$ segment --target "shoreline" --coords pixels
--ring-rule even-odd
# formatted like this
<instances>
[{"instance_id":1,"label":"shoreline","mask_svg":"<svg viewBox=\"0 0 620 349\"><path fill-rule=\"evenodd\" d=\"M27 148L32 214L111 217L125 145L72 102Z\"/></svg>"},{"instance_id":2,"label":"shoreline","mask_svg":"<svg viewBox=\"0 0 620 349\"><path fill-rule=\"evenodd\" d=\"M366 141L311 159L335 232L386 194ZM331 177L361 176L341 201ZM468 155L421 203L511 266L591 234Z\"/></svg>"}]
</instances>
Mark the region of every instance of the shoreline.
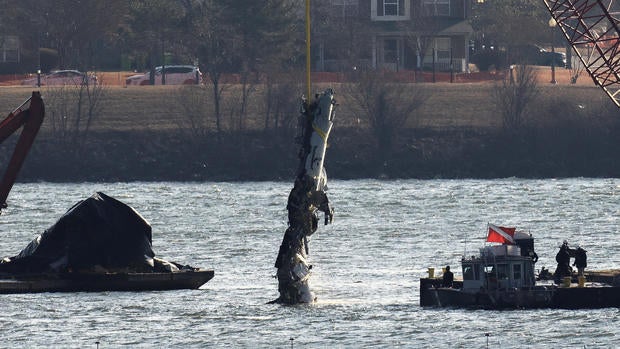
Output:
<instances>
[{"instance_id":1,"label":"shoreline","mask_svg":"<svg viewBox=\"0 0 620 349\"><path fill-rule=\"evenodd\" d=\"M380 156L374 150L373 144L362 142L368 137L357 130L340 130L333 132L325 163L328 178L341 180L370 178L385 179L461 179L470 178L485 179L514 177L521 178L566 178L571 177L620 178L620 162L615 151L620 145L620 140L604 137L601 130L575 144L572 137L554 138L554 129L533 131L529 140L520 140L517 135L513 142L507 142L504 134L478 130L417 130L400 138L395 151L389 156ZM298 148L291 137L270 133L230 134L234 141L219 143L215 138L198 144L181 142L182 137L165 133L157 134L149 132L123 132L95 134L81 152L74 151L70 145L62 145L49 139L41 139L34 146L18 178L18 182L109 182L158 181L186 182L197 181L267 181L292 180L295 175ZM0 162L5 163L6 153L1 153ZM522 142L518 149L511 146L516 142Z\"/></svg>"},{"instance_id":2,"label":"shoreline","mask_svg":"<svg viewBox=\"0 0 620 349\"><path fill-rule=\"evenodd\" d=\"M503 131L501 117L490 99L495 85L491 83L437 84L423 84L431 95L416 117L400 130L390 151L379 152L370 129L353 109L345 94L337 95L346 86L336 86L338 106L325 164L329 178L345 179L374 178L402 179L407 178L508 178L620 177L620 160L614 150L620 148L620 115L604 93L596 86L539 84L538 100L526 125L520 130ZM241 129L235 128L232 120L225 119L225 127L219 134L210 126L193 133L186 127L187 119L179 110L181 89L171 86L147 86L133 88L109 87L102 102L102 111L86 134L75 135L58 132L58 117L46 100L46 119L18 177L17 182L150 181L255 181L292 179L297 165L296 119L290 118L278 128L266 128L259 103ZM0 110L7 115L33 92L26 87L0 87ZM12 142L10 137L0 148L0 164L6 164L12 153ZM297 105L292 105L283 116L298 115ZM45 99L53 90L41 89Z\"/></svg>"}]
</instances>

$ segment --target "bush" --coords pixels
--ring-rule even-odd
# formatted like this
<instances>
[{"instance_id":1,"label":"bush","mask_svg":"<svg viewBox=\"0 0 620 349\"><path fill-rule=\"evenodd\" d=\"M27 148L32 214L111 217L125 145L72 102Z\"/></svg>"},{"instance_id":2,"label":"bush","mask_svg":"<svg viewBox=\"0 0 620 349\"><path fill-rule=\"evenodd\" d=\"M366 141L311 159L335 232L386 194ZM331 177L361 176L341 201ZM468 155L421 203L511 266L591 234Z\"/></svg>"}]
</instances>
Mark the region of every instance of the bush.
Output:
<instances>
[{"instance_id":1,"label":"bush","mask_svg":"<svg viewBox=\"0 0 620 349\"><path fill-rule=\"evenodd\" d=\"M490 67L494 66L497 70L506 67L506 57L504 52L496 50L482 50L473 54L470 59L472 63L476 64L476 65L480 71L488 71Z\"/></svg>"}]
</instances>

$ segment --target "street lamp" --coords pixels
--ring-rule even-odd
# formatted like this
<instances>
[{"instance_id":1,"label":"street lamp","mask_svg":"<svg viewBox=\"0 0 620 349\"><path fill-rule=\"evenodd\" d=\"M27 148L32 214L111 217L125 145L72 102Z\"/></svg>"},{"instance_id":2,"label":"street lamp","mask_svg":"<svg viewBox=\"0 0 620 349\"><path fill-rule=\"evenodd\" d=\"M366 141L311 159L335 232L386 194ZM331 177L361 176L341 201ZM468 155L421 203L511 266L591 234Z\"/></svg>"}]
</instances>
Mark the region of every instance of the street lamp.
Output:
<instances>
[{"instance_id":1,"label":"street lamp","mask_svg":"<svg viewBox=\"0 0 620 349\"><path fill-rule=\"evenodd\" d=\"M551 41L551 53L552 51L551 60L551 79L550 83L552 84L556 84L557 82L555 78L555 49L554 45L555 35L555 28L557 25L556 19L552 18L548 21L548 24L551 29L552 38Z\"/></svg>"},{"instance_id":2,"label":"street lamp","mask_svg":"<svg viewBox=\"0 0 620 349\"><path fill-rule=\"evenodd\" d=\"M37 87L41 88L41 35L43 35L39 32L37 33L38 39L37 51L38 57L37 55L38 59L37 64L38 64L37 71Z\"/></svg>"}]
</instances>

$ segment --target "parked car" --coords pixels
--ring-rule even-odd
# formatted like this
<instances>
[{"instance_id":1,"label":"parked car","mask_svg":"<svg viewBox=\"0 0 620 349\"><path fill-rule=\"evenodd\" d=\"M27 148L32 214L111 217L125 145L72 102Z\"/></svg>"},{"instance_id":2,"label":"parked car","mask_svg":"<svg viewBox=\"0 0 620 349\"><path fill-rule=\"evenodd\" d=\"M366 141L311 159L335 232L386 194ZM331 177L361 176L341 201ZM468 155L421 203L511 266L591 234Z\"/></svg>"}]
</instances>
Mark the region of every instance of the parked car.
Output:
<instances>
[{"instance_id":1,"label":"parked car","mask_svg":"<svg viewBox=\"0 0 620 349\"><path fill-rule=\"evenodd\" d=\"M198 67L190 65L165 65L162 73L162 66L155 67L155 72L154 81L155 85L162 85L162 75L165 75L165 85L199 84L202 80L202 74ZM131 76L126 79L126 85L150 85L150 71L148 71L143 74L139 74Z\"/></svg>"},{"instance_id":2,"label":"parked car","mask_svg":"<svg viewBox=\"0 0 620 349\"><path fill-rule=\"evenodd\" d=\"M63 85L72 85L79 86L87 83L93 85L97 83L97 77L93 74L88 74L75 70L57 70L47 74L42 74L40 77L40 86ZM36 76L22 81L20 85L31 86L37 86L39 78Z\"/></svg>"},{"instance_id":3,"label":"parked car","mask_svg":"<svg viewBox=\"0 0 620 349\"><path fill-rule=\"evenodd\" d=\"M523 46L517 46L511 51L514 63L522 63L534 65L551 66L552 64L558 67L566 67L566 54L563 52L551 52L537 45L525 45Z\"/></svg>"}]
</instances>

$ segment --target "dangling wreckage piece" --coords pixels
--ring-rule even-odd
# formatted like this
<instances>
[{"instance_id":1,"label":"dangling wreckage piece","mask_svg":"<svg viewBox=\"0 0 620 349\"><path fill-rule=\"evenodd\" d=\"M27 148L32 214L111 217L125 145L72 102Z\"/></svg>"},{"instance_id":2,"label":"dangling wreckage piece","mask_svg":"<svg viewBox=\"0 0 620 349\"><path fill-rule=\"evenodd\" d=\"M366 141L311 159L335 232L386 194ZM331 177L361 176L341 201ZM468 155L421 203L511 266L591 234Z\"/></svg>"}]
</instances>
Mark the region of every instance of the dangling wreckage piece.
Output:
<instances>
[{"instance_id":1,"label":"dangling wreckage piece","mask_svg":"<svg viewBox=\"0 0 620 349\"><path fill-rule=\"evenodd\" d=\"M327 187L327 176L323 165L327 146L327 141L332 128L335 109L334 93L330 88L318 95L313 103L303 99L300 122L300 135L297 140L301 144L299 155L299 164L294 185L289 195L287 205L289 226L284 235L275 264L277 270L278 288L280 296L273 302L287 304L310 303L314 301L315 297L309 286L310 271L312 266L307 263L308 247L308 239L318 228L318 210L325 214L325 225L331 223L333 218L333 210L330 206L326 193Z\"/></svg>"}]
</instances>

